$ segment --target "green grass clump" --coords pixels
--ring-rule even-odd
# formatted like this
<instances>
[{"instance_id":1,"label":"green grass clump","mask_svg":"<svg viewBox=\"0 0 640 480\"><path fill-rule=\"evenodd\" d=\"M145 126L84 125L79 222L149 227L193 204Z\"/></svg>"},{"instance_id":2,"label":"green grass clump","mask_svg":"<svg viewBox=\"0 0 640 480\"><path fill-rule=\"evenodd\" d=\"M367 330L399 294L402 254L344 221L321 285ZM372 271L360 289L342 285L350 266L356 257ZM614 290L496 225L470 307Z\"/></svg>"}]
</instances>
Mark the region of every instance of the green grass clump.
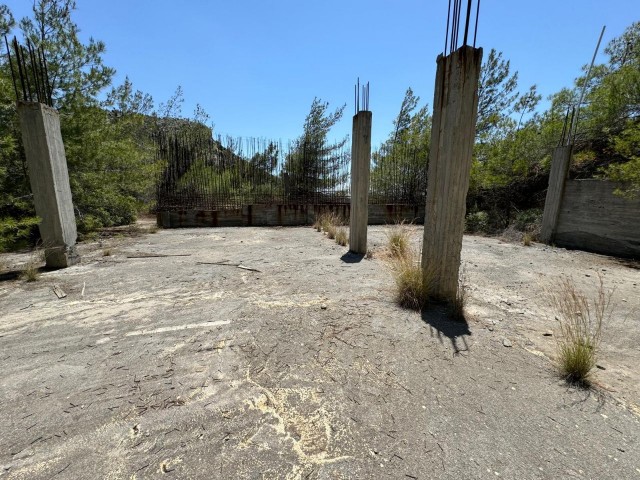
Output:
<instances>
[{"instance_id":1,"label":"green grass clump","mask_svg":"<svg viewBox=\"0 0 640 480\"><path fill-rule=\"evenodd\" d=\"M595 298L591 301L582 293L577 290L573 282L567 278L563 278L558 286L550 294L552 304L557 311L557 317L559 324L560 334L557 338L557 353L558 367L562 376L572 383L588 385L591 372L596 365L603 327L611 315L612 307L611 299L613 291L605 291L602 278L599 276L599 284Z\"/></svg>"}]
</instances>

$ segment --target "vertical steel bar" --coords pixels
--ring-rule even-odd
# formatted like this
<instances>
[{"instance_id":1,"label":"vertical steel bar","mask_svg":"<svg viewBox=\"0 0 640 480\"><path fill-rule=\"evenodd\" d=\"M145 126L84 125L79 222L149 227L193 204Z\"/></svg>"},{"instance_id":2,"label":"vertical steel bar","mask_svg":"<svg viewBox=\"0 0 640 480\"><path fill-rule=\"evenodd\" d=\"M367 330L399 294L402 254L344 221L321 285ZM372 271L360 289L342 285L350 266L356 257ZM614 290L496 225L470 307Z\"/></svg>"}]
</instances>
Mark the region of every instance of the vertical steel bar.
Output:
<instances>
[{"instance_id":1,"label":"vertical steel bar","mask_svg":"<svg viewBox=\"0 0 640 480\"><path fill-rule=\"evenodd\" d=\"M7 54L11 73L12 80L16 97L16 101L19 101L19 92L18 90L16 77L14 72L9 43L7 38L5 34L4 39L7 50Z\"/></svg>"},{"instance_id":2,"label":"vertical steel bar","mask_svg":"<svg viewBox=\"0 0 640 480\"><path fill-rule=\"evenodd\" d=\"M472 0L468 0L467 7L465 24L465 28L463 41L463 45L467 45L468 33L469 28L470 16L472 4Z\"/></svg>"}]
</instances>

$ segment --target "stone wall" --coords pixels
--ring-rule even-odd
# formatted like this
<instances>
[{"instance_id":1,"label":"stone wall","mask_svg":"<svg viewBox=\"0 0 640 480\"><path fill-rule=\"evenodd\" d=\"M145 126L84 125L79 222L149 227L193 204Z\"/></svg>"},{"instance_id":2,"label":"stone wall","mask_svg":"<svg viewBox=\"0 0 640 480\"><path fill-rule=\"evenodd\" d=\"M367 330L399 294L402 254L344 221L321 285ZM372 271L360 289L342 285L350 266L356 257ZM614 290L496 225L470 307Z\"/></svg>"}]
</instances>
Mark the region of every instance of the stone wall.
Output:
<instances>
[{"instance_id":1,"label":"stone wall","mask_svg":"<svg viewBox=\"0 0 640 480\"><path fill-rule=\"evenodd\" d=\"M350 204L341 205L245 205L241 209L212 211L194 210L162 211L157 213L157 221L159 226L165 228L217 227L238 226L288 226L311 225L315 220L316 216L323 212L333 212L339 215L348 222L350 214ZM394 205L368 205L368 217L370 225L389 224L404 221L404 222L423 223L425 210L424 206L404 205L392 204Z\"/></svg>"},{"instance_id":2,"label":"stone wall","mask_svg":"<svg viewBox=\"0 0 640 480\"><path fill-rule=\"evenodd\" d=\"M630 200L613 194L617 184L607 181L591 179L587 180L570 180L566 181L554 243L558 246L573 248L605 254L633 258L640 258L640 199Z\"/></svg>"}]
</instances>

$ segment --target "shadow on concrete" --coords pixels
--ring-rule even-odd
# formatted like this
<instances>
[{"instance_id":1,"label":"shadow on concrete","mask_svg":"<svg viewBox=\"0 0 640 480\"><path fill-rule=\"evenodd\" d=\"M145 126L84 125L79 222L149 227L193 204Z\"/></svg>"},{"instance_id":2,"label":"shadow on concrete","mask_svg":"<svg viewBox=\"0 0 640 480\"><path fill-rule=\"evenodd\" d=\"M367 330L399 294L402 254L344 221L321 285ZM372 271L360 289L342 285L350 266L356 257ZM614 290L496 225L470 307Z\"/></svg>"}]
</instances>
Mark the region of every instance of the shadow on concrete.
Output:
<instances>
[{"instance_id":1,"label":"shadow on concrete","mask_svg":"<svg viewBox=\"0 0 640 480\"><path fill-rule=\"evenodd\" d=\"M449 339L454 350L454 354L469 351L469 347L465 338L472 335L466 320L453 320L450 316L446 305L439 304L429 306L422 310L421 314L423 321L429 325L432 337L437 337L440 342L444 344L444 337Z\"/></svg>"},{"instance_id":2,"label":"shadow on concrete","mask_svg":"<svg viewBox=\"0 0 640 480\"><path fill-rule=\"evenodd\" d=\"M14 271L9 271L1 273L0 276L0 282L7 281L18 280L22 273L22 271L18 270L12 270Z\"/></svg>"},{"instance_id":3,"label":"shadow on concrete","mask_svg":"<svg viewBox=\"0 0 640 480\"><path fill-rule=\"evenodd\" d=\"M24 270L13 270L0 273L0 282L8 281L12 281L21 279L24 273ZM45 272L55 271L56 269L44 266L41 266L36 269L38 274Z\"/></svg>"},{"instance_id":4,"label":"shadow on concrete","mask_svg":"<svg viewBox=\"0 0 640 480\"><path fill-rule=\"evenodd\" d=\"M357 263L361 262L365 255L351 252L348 252L341 256L341 260L345 263Z\"/></svg>"}]
</instances>

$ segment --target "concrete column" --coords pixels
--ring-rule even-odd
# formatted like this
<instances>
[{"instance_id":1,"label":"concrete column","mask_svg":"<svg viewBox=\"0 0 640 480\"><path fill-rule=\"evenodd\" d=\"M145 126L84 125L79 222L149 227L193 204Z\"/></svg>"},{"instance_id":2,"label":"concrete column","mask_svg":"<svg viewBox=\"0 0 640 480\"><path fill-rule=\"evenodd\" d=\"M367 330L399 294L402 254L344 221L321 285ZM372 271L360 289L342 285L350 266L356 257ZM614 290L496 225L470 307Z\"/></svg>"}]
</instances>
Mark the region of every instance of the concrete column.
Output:
<instances>
[{"instance_id":1,"label":"concrete column","mask_svg":"<svg viewBox=\"0 0 640 480\"><path fill-rule=\"evenodd\" d=\"M457 291L466 205L474 142L478 102L478 83L482 58L482 49L463 45L450 56L438 56L434 100L434 108L428 169L428 179L422 261L423 274L427 277L433 277L434 287L432 293L434 297L444 300L454 300Z\"/></svg>"},{"instance_id":2,"label":"concrete column","mask_svg":"<svg viewBox=\"0 0 640 480\"><path fill-rule=\"evenodd\" d=\"M542 242L549 243L554 241L562 198L564 193L565 182L569 169L572 152L572 145L556 147L552 155L552 160L548 188L545 203L540 237Z\"/></svg>"},{"instance_id":3,"label":"concrete column","mask_svg":"<svg viewBox=\"0 0 640 480\"><path fill-rule=\"evenodd\" d=\"M367 249L368 203L370 176L371 142L372 112L368 111L360 111L353 118L352 143L351 170L351 193L349 250L354 253L366 255Z\"/></svg>"},{"instance_id":4,"label":"concrete column","mask_svg":"<svg viewBox=\"0 0 640 480\"><path fill-rule=\"evenodd\" d=\"M41 103L30 103L19 102L18 107L23 141L36 212L41 220L39 228L45 251L46 265L51 268L65 268L79 261L75 248L77 234L64 147L61 136L59 116L56 110Z\"/></svg>"}]
</instances>

